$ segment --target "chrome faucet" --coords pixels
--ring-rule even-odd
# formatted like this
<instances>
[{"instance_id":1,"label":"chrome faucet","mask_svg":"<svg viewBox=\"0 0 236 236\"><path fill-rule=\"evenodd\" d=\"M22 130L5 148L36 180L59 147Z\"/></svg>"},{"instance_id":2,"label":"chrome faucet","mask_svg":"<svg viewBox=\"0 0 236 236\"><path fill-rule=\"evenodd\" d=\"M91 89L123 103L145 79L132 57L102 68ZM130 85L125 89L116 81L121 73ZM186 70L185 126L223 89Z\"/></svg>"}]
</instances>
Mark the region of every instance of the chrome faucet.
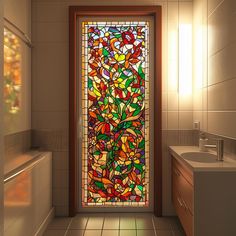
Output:
<instances>
[{"instance_id":1,"label":"chrome faucet","mask_svg":"<svg viewBox=\"0 0 236 236\"><path fill-rule=\"evenodd\" d=\"M220 139L215 139L216 143L215 145L211 145L207 144L209 145L203 145L207 148L216 148L217 156L217 160L219 161L223 161L224 145L224 140Z\"/></svg>"}]
</instances>

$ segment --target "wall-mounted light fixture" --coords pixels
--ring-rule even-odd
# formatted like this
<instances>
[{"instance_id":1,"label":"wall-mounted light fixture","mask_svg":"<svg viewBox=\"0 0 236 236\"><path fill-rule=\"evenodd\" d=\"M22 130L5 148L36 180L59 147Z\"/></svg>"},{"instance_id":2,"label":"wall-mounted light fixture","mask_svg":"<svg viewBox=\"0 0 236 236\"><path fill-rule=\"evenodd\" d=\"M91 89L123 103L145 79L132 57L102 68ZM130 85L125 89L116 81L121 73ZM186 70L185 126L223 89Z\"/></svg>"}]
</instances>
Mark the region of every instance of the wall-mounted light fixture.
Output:
<instances>
[{"instance_id":1,"label":"wall-mounted light fixture","mask_svg":"<svg viewBox=\"0 0 236 236\"><path fill-rule=\"evenodd\" d=\"M191 95L192 93L192 25L190 24L180 24L179 27L179 94L182 95Z\"/></svg>"}]
</instances>

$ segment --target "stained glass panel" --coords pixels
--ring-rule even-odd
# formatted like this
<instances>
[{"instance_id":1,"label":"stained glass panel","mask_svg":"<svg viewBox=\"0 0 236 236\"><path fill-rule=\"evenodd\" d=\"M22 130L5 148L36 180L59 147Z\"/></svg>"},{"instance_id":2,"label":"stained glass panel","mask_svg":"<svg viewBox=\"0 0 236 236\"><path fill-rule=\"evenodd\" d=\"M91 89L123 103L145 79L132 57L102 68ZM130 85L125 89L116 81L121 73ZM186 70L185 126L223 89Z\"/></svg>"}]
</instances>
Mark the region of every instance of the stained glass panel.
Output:
<instances>
[{"instance_id":1,"label":"stained glass panel","mask_svg":"<svg viewBox=\"0 0 236 236\"><path fill-rule=\"evenodd\" d=\"M83 117L82 168L82 206L128 206L132 207L145 206L149 206L149 92L149 26L148 22L82 22L82 113Z\"/></svg>"},{"instance_id":2,"label":"stained glass panel","mask_svg":"<svg viewBox=\"0 0 236 236\"><path fill-rule=\"evenodd\" d=\"M18 112L20 109L20 103L21 85L22 81L21 74L21 46L19 38L13 33L7 29L5 27L4 29L4 97L5 105L7 112L14 114Z\"/></svg>"}]
</instances>

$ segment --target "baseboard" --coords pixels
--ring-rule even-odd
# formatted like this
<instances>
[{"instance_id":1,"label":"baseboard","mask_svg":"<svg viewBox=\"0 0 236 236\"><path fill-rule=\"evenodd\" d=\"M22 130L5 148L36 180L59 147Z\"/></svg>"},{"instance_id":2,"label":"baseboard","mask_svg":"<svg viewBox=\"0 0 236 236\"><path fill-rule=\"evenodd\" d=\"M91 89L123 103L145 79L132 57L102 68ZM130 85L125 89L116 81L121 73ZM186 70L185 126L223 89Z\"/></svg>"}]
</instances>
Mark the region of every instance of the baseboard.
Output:
<instances>
[{"instance_id":1,"label":"baseboard","mask_svg":"<svg viewBox=\"0 0 236 236\"><path fill-rule=\"evenodd\" d=\"M55 210L53 206L49 212L49 213L42 223L39 227L39 228L35 234L34 236L42 236L44 233L47 227L50 223L54 217L55 213Z\"/></svg>"}]
</instances>

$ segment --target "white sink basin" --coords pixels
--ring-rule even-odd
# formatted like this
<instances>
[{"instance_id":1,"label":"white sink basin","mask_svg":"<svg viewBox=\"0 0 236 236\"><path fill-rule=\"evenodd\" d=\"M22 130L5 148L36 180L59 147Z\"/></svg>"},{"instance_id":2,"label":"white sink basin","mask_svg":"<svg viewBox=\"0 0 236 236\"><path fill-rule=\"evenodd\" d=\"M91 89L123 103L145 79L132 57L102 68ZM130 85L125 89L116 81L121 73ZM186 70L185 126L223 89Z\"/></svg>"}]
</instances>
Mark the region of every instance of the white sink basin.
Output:
<instances>
[{"instance_id":1,"label":"white sink basin","mask_svg":"<svg viewBox=\"0 0 236 236\"><path fill-rule=\"evenodd\" d=\"M186 160L195 162L208 163L214 163L218 162L217 160L217 156L213 154L205 152L185 152L187 153L182 153L181 156Z\"/></svg>"}]
</instances>

